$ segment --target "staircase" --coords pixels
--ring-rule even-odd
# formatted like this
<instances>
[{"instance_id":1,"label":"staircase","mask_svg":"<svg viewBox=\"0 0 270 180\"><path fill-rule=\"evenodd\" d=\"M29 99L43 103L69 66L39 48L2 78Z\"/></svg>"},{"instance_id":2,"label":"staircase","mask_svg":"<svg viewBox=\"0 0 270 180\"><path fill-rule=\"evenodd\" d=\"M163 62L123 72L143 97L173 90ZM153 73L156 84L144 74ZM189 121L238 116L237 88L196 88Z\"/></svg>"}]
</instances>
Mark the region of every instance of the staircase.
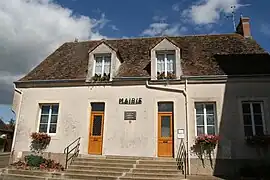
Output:
<instances>
[{"instance_id":1,"label":"staircase","mask_svg":"<svg viewBox=\"0 0 270 180\"><path fill-rule=\"evenodd\" d=\"M177 170L177 165L175 159L171 158L167 159L155 158L131 157L110 156L105 157L82 157L74 159L74 162L69 166L65 175L66 177L76 179L87 179L91 177L95 177L97 179L115 179L138 180L146 180L169 179L179 179L179 177L183 177L179 170Z\"/></svg>"},{"instance_id":2,"label":"staircase","mask_svg":"<svg viewBox=\"0 0 270 180\"><path fill-rule=\"evenodd\" d=\"M181 171L177 170L177 164L174 158L156 158L134 157L108 156L104 157L99 157L87 156L85 157L78 157L74 159L71 165L69 165L66 171L62 173L47 173L38 171L16 170L7 170L7 172L2 174L3 180L31 179L54 180L68 179L79 180L85 179L90 180L115 180L117 179L124 180L178 180L183 179L184 176L182 175Z\"/></svg>"}]
</instances>

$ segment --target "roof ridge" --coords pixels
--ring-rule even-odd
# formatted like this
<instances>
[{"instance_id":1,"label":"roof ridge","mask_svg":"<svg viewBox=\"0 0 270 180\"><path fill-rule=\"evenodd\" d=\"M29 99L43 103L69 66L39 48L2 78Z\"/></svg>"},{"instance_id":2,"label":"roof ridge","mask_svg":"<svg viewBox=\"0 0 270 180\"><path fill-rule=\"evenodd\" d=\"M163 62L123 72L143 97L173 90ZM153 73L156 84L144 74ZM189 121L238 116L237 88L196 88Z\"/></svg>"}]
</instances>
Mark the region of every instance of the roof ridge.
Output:
<instances>
[{"instance_id":1,"label":"roof ridge","mask_svg":"<svg viewBox=\"0 0 270 180\"><path fill-rule=\"evenodd\" d=\"M76 42L71 41L69 42L65 42L68 43L74 43L91 42L104 42L108 41L123 40L130 40L139 39L137 40L142 39L147 39L164 38L173 38L190 37L194 37L211 36L239 36L243 37L242 36L236 33L225 33L221 34L199 34L189 35L173 36L155 36L141 37L119 38L112 38L104 39L104 38L97 40L99 39L91 40L84 40Z\"/></svg>"}]
</instances>

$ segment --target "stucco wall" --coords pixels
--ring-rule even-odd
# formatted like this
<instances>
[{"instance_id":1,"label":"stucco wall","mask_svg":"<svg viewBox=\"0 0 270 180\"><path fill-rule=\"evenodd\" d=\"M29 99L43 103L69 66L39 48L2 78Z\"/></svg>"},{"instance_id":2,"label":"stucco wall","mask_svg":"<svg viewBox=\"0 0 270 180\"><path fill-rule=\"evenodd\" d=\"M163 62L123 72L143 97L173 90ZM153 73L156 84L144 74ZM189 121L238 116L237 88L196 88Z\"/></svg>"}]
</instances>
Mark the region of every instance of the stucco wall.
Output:
<instances>
[{"instance_id":1,"label":"stucco wall","mask_svg":"<svg viewBox=\"0 0 270 180\"><path fill-rule=\"evenodd\" d=\"M88 150L88 145L90 106L90 102L105 102L105 111L103 155L155 156L157 156L157 102L162 101L174 101L174 120L175 154L178 148L177 131L178 128L185 129L185 102L183 94L175 92L170 92L151 89L147 89L144 85L137 85L135 86L112 86L49 88L35 88L21 89L23 92L23 97L19 121L15 146L15 151L28 151L30 142L29 134L37 130L39 118L39 103L59 103L60 105L57 132L56 136L52 137L52 141L47 151L58 153L62 152L67 145L78 137L82 136L81 153L87 154ZM268 109L270 101L270 85L265 83L248 83L232 82L228 81L227 83L205 84L188 84L187 89L188 95L189 139L191 147L194 144L195 130L194 102L205 102L212 101L216 102L217 116L217 131L221 137L220 143L215 153L216 158L223 158L227 159L236 158L243 159L252 158L256 156L255 150L248 148L244 142L244 136L243 121L241 117L241 100L262 100L264 103L264 113L267 129L269 129L269 114ZM118 105L118 99L124 97L138 97L142 98L142 104L138 105ZM137 120L130 122L123 119L125 110L133 110L137 111ZM185 85L172 85L168 87L183 89ZM196 158L192 153L191 157Z\"/></svg>"},{"instance_id":2,"label":"stucco wall","mask_svg":"<svg viewBox=\"0 0 270 180\"><path fill-rule=\"evenodd\" d=\"M39 103L59 103L59 117L58 121L57 134L53 136L48 151L57 153L62 152L67 145L80 136L82 137L81 152L86 155L88 151L88 141L90 117L90 102L105 102L105 106L103 152L104 155L119 155L144 156L157 156L157 102L162 101L173 101L175 114L175 127L185 128L184 103L184 97L182 94L155 90L146 89L144 85L140 86L113 87L88 87L48 88L23 89L23 97L18 126L16 142L15 143L15 151L28 151L30 143L30 133L37 130L39 118ZM118 100L123 97L138 97L142 98L142 104L138 105L119 105ZM124 120L124 110L133 110L137 111L137 120L130 122ZM176 128L175 135L176 137Z\"/></svg>"}]
</instances>

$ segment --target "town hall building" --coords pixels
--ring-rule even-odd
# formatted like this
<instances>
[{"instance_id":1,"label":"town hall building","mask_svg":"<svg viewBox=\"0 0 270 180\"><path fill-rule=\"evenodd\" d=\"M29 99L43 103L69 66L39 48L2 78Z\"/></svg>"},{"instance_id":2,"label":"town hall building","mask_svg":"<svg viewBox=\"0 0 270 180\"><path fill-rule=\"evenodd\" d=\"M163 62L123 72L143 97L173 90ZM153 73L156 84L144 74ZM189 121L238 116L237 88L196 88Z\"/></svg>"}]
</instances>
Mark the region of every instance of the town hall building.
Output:
<instances>
[{"instance_id":1,"label":"town hall building","mask_svg":"<svg viewBox=\"0 0 270 180\"><path fill-rule=\"evenodd\" d=\"M212 35L198 35L174 37L159 37L101 40L64 43L24 77L15 82L13 109L16 113L16 125L12 149L16 158L21 157L23 153L29 151L30 137L31 132L44 132L49 134L52 139L47 151L53 154L61 154L67 146L80 136L80 155L108 156L169 157L176 159L180 143L183 142L187 153L188 169L191 174L220 171L219 165L223 167L231 163L231 165L241 161L257 158L256 151L245 144L245 137L257 135L267 134L270 129L269 117L270 95L270 56L251 36L249 18L241 17L236 33ZM197 136L202 134L219 135L220 139L213 155L214 165L213 169L204 170L195 154L191 150Z\"/></svg>"}]
</instances>

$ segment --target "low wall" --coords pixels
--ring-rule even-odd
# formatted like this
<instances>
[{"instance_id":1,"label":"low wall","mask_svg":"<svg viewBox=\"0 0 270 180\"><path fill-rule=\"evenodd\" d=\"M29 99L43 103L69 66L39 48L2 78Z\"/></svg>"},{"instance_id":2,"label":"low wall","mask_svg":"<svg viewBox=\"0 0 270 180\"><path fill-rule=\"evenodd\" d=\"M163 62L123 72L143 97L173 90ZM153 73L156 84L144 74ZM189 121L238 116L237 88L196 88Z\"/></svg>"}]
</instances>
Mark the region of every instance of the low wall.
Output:
<instances>
[{"instance_id":1,"label":"low wall","mask_svg":"<svg viewBox=\"0 0 270 180\"><path fill-rule=\"evenodd\" d=\"M56 153L44 152L43 155L43 157L47 159L51 159L59 163L64 166L65 164L66 155L63 153ZM17 162L15 161L23 160L24 162L24 157L33 153L29 151L24 151L22 152L14 152L12 159L12 162Z\"/></svg>"},{"instance_id":2,"label":"low wall","mask_svg":"<svg viewBox=\"0 0 270 180\"><path fill-rule=\"evenodd\" d=\"M4 168L7 167L9 163L10 153L0 153L0 168Z\"/></svg>"}]
</instances>

